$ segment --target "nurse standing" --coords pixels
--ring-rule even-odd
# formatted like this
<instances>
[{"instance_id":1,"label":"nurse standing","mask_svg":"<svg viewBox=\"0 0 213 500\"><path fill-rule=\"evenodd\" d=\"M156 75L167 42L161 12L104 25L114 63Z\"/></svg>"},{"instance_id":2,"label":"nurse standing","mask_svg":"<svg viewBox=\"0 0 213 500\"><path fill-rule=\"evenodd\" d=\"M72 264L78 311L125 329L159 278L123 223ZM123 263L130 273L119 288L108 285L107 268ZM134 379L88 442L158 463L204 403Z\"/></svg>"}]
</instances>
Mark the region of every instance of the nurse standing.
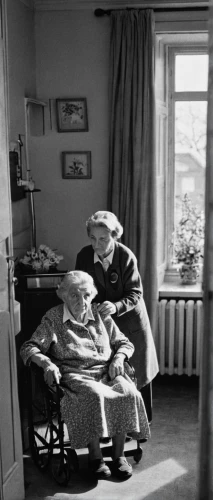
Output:
<instances>
[{"instance_id":1,"label":"nurse standing","mask_svg":"<svg viewBox=\"0 0 213 500\"><path fill-rule=\"evenodd\" d=\"M123 229L117 218L113 213L106 211L98 211L87 220L86 224L88 236L91 244L85 247L78 253L76 263L76 270L81 270L87 272L92 276L98 291L95 301L99 304L98 310L106 315L110 314L119 328L129 339L133 343L135 350L131 360L134 367L137 380L137 387L141 392L145 405L149 422L152 420L152 402L151 387L150 383L159 371L156 351L149 320L143 297L143 291L141 279L138 269L136 257L130 249L121 243L117 241L123 234Z\"/></svg>"}]
</instances>

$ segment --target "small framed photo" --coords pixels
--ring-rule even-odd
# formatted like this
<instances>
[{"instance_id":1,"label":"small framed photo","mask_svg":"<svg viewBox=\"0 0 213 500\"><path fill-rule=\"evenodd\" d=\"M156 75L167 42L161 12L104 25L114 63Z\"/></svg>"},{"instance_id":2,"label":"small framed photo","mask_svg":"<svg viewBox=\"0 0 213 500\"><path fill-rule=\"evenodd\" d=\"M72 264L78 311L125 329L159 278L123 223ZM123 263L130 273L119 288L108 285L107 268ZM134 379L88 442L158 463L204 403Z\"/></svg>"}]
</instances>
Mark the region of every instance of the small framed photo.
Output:
<instances>
[{"instance_id":1,"label":"small framed photo","mask_svg":"<svg viewBox=\"0 0 213 500\"><path fill-rule=\"evenodd\" d=\"M87 179L91 178L91 151L72 151L70 152L62 152L62 177L65 179Z\"/></svg>"},{"instance_id":2,"label":"small framed photo","mask_svg":"<svg viewBox=\"0 0 213 500\"><path fill-rule=\"evenodd\" d=\"M86 98L67 98L62 99L56 99L56 104L57 122L58 132L71 132L88 131L88 126L87 103Z\"/></svg>"}]
</instances>

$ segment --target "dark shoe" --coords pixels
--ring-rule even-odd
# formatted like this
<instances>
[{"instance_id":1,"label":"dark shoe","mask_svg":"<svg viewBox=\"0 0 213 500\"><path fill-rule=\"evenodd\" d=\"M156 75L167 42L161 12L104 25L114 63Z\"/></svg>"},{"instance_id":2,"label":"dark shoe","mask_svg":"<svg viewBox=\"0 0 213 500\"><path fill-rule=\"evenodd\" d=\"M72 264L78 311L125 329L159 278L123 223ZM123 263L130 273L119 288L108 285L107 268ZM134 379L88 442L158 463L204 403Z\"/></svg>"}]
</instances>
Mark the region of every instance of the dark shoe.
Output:
<instances>
[{"instance_id":1,"label":"dark shoe","mask_svg":"<svg viewBox=\"0 0 213 500\"><path fill-rule=\"evenodd\" d=\"M140 443L144 443L148 441L148 438L142 438L137 441Z\"/></svg>"},{"instance_id":2,"label":"dark shoe","mask_svg":"<svg viewBox=\"0 0 213 500\"><path fill-rule=\"evenodd\" d=\"M132 476L132 467L127 461L125 457L120 457L113 461L112 468L112 472L113 476L115 476L120 479L126 479Z\"/></svg>"},{"instance_id":3,"label":"dark shoe","mask_svg":"<svg viewBox=\"0 0 213 500\"><path fill-rule=\"evenodd\" d=\"M111 438L107 437L105 438L100 438L100 440L99 441L103 444L107 444L111 442Z\"/></svg>"},{"instance_id":4,"label":"dark shoe","mask_svg":"<svg viewBox=\"0 0 213 500\"><path fill-rule=\"evenodd\" d=\"M89 468L95 476L97 479L106 478L111 476L111 472L109 468L106 464L103 459L94 459L96 460L91 460L89 463Z\"/></svg>"}]
</instances>

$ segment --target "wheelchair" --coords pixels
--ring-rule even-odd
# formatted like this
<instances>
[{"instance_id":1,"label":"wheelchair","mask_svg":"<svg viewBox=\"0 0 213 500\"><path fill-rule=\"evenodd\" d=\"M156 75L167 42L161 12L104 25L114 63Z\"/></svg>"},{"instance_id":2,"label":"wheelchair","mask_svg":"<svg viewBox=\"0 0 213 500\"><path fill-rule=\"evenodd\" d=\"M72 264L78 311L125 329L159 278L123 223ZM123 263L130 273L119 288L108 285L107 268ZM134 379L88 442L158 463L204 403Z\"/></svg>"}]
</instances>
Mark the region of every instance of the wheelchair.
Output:
<instances>
[{"instance_id":1,"label":"wheelchair","mask_svg":"<svg viewBox=\"0 0 213 500\"><path fill-rule=\"evenodd\" d=\"M75 450L70 447L66 426L62 418L60 408L60 401L64 394L63 387L57 384L53 386L48 386L44 380L43 369L38 367L35 363L31 363L30 367L27 368L28 416L28 428L29 446L32 459L40 471L44 472L50 470L52 476L56 482L60 485L66 486L70 479L72 472L78 472L79 468L78 456ZM143 454L141 443L146 442L146 439L136 440L137 448L124 450L125 456L128 457L133 456L136 463L139 463ZM112 457L112 446L102 446L102 453L104 457ZM134 370L128 361L128 371L131 370L134 378Z\"/></svg>"}]
</instances>

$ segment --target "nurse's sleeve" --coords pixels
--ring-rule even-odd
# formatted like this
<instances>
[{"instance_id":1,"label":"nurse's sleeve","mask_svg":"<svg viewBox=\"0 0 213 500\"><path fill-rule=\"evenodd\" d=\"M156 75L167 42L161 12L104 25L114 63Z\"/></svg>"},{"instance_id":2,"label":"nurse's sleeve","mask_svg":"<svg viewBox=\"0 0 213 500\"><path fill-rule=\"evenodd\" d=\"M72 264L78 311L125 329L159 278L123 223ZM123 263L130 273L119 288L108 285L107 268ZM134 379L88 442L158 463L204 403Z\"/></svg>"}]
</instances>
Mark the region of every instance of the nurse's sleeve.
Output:
<instances>
[{"instance_id":1,"label":"nurse's sleeve","mask_svg":"<svg viewBox=\"0 0 213 500\"><path fill-rule=\"evenodd\" d=\"M103 317L102 316L102 320L105 325L106 328L110 339L110 344L115 354L121 353L125 355L126 359L128 359L132 357L134 351L134 347L133 345L129 340L120 330L110 315L107 316Z\"/></svg>"}]
</instances>

